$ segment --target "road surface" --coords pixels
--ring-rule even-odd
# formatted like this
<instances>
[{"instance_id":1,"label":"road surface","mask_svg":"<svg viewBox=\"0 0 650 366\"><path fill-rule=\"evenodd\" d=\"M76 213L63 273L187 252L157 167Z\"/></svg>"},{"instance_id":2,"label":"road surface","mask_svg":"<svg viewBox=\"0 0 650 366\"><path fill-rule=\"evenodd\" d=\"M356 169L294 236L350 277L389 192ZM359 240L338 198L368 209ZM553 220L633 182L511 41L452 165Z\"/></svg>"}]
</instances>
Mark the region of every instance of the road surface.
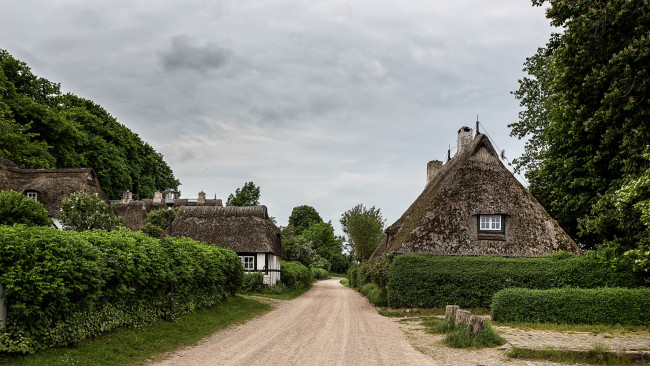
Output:
<instances>
[{"instance_id":1,"label":"road surface","mask_svg":"<svg viewBox=\"0 0 650 366\"><path fill-rule=\"evenodd\" d=\"M305 294L293 300L285 302L273 311L239 326L217 333L200 345L177 352L164 361L154 364L159 366L178 365L387 365L436 365L433 359L420 353L411 346L397 324L390 319L380 316L364 297L352 290L341 285L337 278L318 282Z\"/></svg>"}]
</instances>

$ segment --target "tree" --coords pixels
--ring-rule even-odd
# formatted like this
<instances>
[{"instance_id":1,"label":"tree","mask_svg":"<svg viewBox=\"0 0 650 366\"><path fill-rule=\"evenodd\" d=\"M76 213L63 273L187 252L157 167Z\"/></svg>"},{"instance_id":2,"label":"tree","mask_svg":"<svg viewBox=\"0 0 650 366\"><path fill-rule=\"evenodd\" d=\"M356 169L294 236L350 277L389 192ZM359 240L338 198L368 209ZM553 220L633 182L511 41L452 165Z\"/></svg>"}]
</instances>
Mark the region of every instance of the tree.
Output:
<instances>
[{"instance_id":1,"label":"tree","mask_svg":"<svg viewBox=\"0 0 650 366\"><path fill-rule=\"evenodd\" d=\"M381 214L380 209L376 209L374 206L368 209L363 204L359 204L343 214L340 221L343 231L347 236L349 243L356 258L362 261L369 259L373 252L384 236L383 230L385 222Z\"/></svg>"},{"instance_id":2,"label":"tree","mask_svg":"<svg viewBox=\"0 0 650 366\"><path fill-rule=\"evenodd\" d=\"M96 194L90 195L85 192L81 191L72 194L61 201L61 213L60 217L64 230L75 231L82 231L94 229L106 230L111 231L123 225L120 217L114 214L113 209Z\"/></svg>"},{"instance_id":3,"label":"tree","mask_svg":"<svg viewBox=\"0 0 650 366\"><path fill-rule=\"evenodd\" d=\"M292 226L281 228L282 242L285 254L285 260L290 261L297 261L308 267L312 266L315 260L316 254L311 242L302 236L300 235L295 235Z\"/></svg>"},{"instance_id":4,"label":"tree","mask_svg":"<svg viewBox=\"0 0 650 366\"><path fill-rule=\"evenodd\" d=\"M302 232L301 236L309 242L316 253L314 261L316 267L324 268L330 270L332 260L336 254L342 252L342 241L335 234L331 222L320 222L312 225L307 229Z\"/></svg>"},{"instance_id":5,"label":"tree","mask_svg":"<svg viewBox=\"0 0 650 366\"><path fill-rule=\"evenodd\" d=\"M260 187L256 186L252 181L244 184L244 185L241 189L237 188L234 195L230 194L227 200L226 206L255 206L259 205L260 193Z\"/></svg>"},{"instance_id":6,"label":"tree","mask_svg":"<svg viewBox=\"0 0 650 366\"><path fill-rule=\"evenodd\" d=\"M140 231L150 236L155 238L159 238L164 232L168 228L169 222L169 214L168 210L162 209L154 210L148 213L147 216L139 230ZM179 210L179 208L177 207L171 209L171 220L173 221L175 217Z\"/></svg>"},{"instance_id":7,"label":"tree","mask_svg":"<svg viewBox=\"0 0 650 366\"><path fill-rule=\"evenodd\" d=\"M531 76L520 80L519 89L514 93L523 108L518 122L510 125L513 135L521 138L530 137L524 155L515 162L517 169L526 171L530 191L574 238L587 248L606 241L614 243L624 249L637 245L636 239L643 228L639 223L639 212L619 216L613 204L616 192L630 180L639 176L648 166L643 156L646 146L650 144L650 106L647 99L650 94L650 24L648 20L649 6L645 0L598 2L586 0L551 0L547 15L552 25L565 29L562 33L553 35L545 47L528 59L524 69ZM541 6L545 1L533 0L534 5Z\"/></svg>"},{"instance_id":8,"label":"tree","mask_svg":"<svg viewBox=\"0 0 650 366\"><path fill-rule=\"evenodd\" d=\"M51 226L53 223L43 205L39 202L12 190L8 191L0 190L0 225L4 225L23 224L29 226Z\"/></svg>"},{"instance_id":9,"label":"tree","mask_svg":"<svg viewBox=\"0 0 650 366\"><path fill-rule=\"evenodd\" d=\"M314 224L323 222L322 218L316 210L312 206L304 205L294 207L288 221L289 226L293 227L293 232L297 235L301 235L303 231L310 227L310 226Z\"/></svg>"}]
</instances>

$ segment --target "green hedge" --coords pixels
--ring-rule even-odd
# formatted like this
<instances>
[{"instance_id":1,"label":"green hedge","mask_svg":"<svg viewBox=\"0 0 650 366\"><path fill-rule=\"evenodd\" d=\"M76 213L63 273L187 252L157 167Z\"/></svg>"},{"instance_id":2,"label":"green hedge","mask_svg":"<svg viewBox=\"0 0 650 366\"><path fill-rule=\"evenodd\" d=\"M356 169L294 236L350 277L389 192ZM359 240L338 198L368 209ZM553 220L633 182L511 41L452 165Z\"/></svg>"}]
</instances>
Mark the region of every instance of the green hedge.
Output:
<instances>
[{"instance_id":1,"label":"green hedge","mask_svg":"<svg viewBox=\"0 0 650 366\"><path fill-rule=\"evenodd\" d=\"M301 263L296 261L281 261L281 281L286 287L294 289L299 288L303 288L311 285L312 281L312 274L309 268L308 268Z\"/></svg>"},{"instance_id":2,"label":"green hedge","mask_svg":"<svg viewBox=\"0 0 650 366\"><path fill-rule=\"evenodd\" d=\"M386 293L385 289L380 288L377 284L373 283L368 283L361 286L360 293L367 297L372 304L376 306L386 306Z\"/></svg>"},{"instance_id":3,"label":"green hedge","mask_svg":"<svg viewBox=\"0 0 650 366\"><path fill-rule=\"evenodd\" d=\"M650 289L601 288L597 289L584 289L568 288L545 290L534 290L518 288L511 288L499 291L494 296L492 306L492 317L495 321L540 322L583 324L595 324L650 325Z\"/></svg>"},{"instance_id":4,"label":"green hedge","mask_svg":"<svg viewBox=\"0 0 650 366\"><path fill-rule=\"evenodd\" d=\"M328 271L322 268L312 268L311 270L313 279L317 280L326 279L330 277Z\"/></svg>"},{"instance_id":5,"label":"green hedge","mask_svg":"<svg viewBox=\"0 0 650 366\"><path fill-rule=\"evenodd\" d=\"M118 327L145 324L159 318L167 318L191 312L195 309L214 305L237 291L242 284L243 270L241 262L234 252L185 238L171 238L160 240L124 229L112 232L100 231L70 232L44 227L17 226L0 226L0 282L4 285L6 302L8 306L7 327L0 332L0 352L32 352L51 347L70 345ZM171 291L173 287L174 312L171 308Z\"/></svg>"},{"instance_id":6,"label":"green hedge","mask_svg":"<svg viewBox=\"0 0 650 366\"><path fill-rule=\"evenodd\" d=\"M510 287L541 289L567 287L593 288L600 287L639 287L642 282L629 271L615 271L599 262L596 258L585 256L576 257L559 255L543 258L464 257L405 255L395 257L389 274L388 291L388 305L395 307L443 307L449 304L454 304L466 308L487 308L491 306L493 295L500 290Z\"/></svg>"},{"instance_id":7,"label":"green hedge","mask_svg":"<svg viewBox=\"0 0 650 366\"><path fill-rule=\"evenodd\" d=\"M358 283L358 277L357 273L359 269L358 265L354 264L349 267L347 273L347 277L349 282L349 286L356 289L360 287Z\"/></svg>"}]
</instances>

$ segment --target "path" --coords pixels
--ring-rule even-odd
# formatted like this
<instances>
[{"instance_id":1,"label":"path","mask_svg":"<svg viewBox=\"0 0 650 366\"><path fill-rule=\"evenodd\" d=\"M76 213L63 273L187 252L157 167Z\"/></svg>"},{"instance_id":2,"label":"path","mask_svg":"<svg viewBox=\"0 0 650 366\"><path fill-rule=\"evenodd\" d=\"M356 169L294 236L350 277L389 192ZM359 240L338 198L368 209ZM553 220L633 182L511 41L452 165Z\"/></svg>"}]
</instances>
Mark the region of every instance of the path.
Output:
<instances>
[{"instance_id":1,"label":"path","mask_svg":"<svg viewBox=\"0 0 650 366\"><path fill-rule=\"evenodd\" d=\"M181 351L156 365L361 365L437 365L433 359L420 353L411 346L397 323L379 315L372 305L356 292L341 285L338 278L316 282L311 290L296 299L287 302L263 316L232 329L217 333L211 338L198 346Z\"/></svg>"}]
</instances>

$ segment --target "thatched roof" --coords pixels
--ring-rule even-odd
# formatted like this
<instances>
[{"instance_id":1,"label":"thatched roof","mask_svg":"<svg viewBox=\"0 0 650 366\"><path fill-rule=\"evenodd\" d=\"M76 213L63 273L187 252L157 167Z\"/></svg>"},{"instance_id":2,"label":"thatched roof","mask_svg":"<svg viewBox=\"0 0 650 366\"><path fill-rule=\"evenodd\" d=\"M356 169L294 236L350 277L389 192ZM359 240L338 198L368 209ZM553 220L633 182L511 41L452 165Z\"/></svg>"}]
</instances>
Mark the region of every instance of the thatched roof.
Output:
<instances>
[{"instance_id":1,"label":"thatched roof","mask_svg":"<svg viewBox=\"0 0 650 366\"><path fill-rule=\"evenodd\" d=\"M136 231L140 229L144 222L148 213L155 210L167 209L167 205L163 202L154 202L154 199L147 198L142 200L133 200L127 203L123 202L119 203L114 203L113 207L117 215L121 217L123 224L131 230ZM222 206L222 199L206 199L205 202L196 202L185 199L176 199L173 207L194 206Z\"/></svg>"},{"instance_id":2,"label":"thatched roof","mask_svg":"<svg viewBox=\"0 0 650 366\"><path fill-rule=\"evenodd\" d=\"M244 252L272 253L279 256L284 256L279 230L269 217L265 206L238 207L234 206L223 207L215 206L182 206L172 224L172 231L174 236L185 236L197 240L227 248L239 253Z\"/></svg>"},{"instance_id":3,"label":"thatched roof","mask_svg":"<svg viewBox=\"0 0 650 366\"><path fill-rule=\"evenodd\" d=\"M101 199L109 203L108 197L101 188L96 176L96 174L92 168L58 169L23 169L19 168L12 162L6 159L2 159L2 166L0 166L0 189L5 190L13 190L23 194L29 191L35 191L38 195L38 201L42 203L50 216L55 216L60 210L62 200L71 194L82 191L92 194L97 193Z\"/></svg>"},{"instance_id":4,"label":"thatched roof","mask_svg":"<svg viewBox=\"0 0 650 366\"><path fill-rule=\"evenodd\" d=\"M452 255L486 255L536 257L560 251L581 252L576 244L528 191L503 165L487 136L478 133L470 144L446 163L427 185L422 193L398 220L385 230L386 237L373 254L373 259L390 253L402 253ZM503 237L495 238L478 237L478 215L505 215L505 232Z\"/></svg>"}]
</instances>

